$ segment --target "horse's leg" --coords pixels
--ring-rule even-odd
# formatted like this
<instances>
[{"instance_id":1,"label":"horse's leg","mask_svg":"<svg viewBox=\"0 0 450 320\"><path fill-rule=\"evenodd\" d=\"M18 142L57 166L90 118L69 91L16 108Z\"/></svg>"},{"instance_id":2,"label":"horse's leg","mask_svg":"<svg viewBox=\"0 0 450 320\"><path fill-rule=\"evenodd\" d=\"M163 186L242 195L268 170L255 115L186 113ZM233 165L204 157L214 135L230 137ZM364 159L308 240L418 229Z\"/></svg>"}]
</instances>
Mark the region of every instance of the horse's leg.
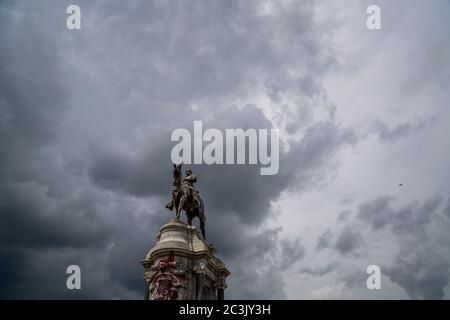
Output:
<instances>
[{"instance_id":1,"label":"horse's leg","mask_svg":"<svg viewBox=\"0 0 450 320\"><path fill-rule=\"evenodd\" d=\"M185 196L183 196L185 195L181 196L177 209L176 219L180 220L180 214L185 202Z\"/></svg>"},{"instance_id":2,"label":"horse's leg","mask_svg":"<svg viewBox=\"0 0 450 320\"><path fill-rule=\"evenodd\" d=\"M204 207L202 206L203 207L199 209L199 215L198 215L200 222L200 227L202 235L204 239L205 240L206 240L205 229L205 224L206 218L204 212Z\"/></svg>"},{"instance_id":3,"label":"horse's leg","mask_svg":"<svg viewBox=\"0 0 450 320\"><path fill-rule=\"evenodd\" d=\"M189 226L192 226L192 222L193 218L191 214L187 213L188 223Z\"/></svg>"}]
</instances>

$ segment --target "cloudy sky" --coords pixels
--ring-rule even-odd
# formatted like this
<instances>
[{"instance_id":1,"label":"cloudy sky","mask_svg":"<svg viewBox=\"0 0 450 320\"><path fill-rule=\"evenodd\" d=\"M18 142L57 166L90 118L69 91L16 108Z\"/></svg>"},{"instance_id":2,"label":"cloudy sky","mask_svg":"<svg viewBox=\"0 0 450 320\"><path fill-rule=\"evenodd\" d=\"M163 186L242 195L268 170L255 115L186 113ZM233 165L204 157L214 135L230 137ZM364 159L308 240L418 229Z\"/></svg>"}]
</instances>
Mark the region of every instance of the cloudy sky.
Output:
<instances>
[{"instance_id":1,"label":"cloudy sky","mask_svg":"<svg viewBox=\"0 0 450 320\"><path fill-rule=\"evenodd\" d=\"M207 235L232 273L228 281L227 298L268 299L450 299L450 90L450 1L423 1L159 1L34 1L2 0L0 10L0 298L26 298L143 299L143 270L139 262L154 244L159 227L174 216L164 208L171 190L171 131L177 128L193 129L193 120L202 120L205 128L279 128L281 141L280 170L275 176L261 176L256 165L191 165L199 180L197 186L206 205ZM83 290L66 290L66 266L73 264L81 266ZM382 29L370 31L366 26L366 8L372 3L381 7ZM379 264L382 272L381 290L366 289L366 267ZM66 8L73 3L81 7L81 30L66 29Z\"/></svg>"}]
</instances>

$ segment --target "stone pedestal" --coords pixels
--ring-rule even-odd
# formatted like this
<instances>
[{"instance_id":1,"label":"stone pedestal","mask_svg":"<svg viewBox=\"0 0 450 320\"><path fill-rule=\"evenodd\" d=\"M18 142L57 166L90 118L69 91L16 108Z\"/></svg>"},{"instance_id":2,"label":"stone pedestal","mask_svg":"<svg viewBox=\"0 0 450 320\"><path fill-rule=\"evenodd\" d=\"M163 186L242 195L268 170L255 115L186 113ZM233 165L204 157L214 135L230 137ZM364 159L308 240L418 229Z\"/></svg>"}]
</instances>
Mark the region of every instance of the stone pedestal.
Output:
<instances>
[{"instance_id":1,"label":"stone pedestal","mask_svg":"<svg viewBox=\"0 0 450 320\"><path fill-rule=\"evenodd\" d=\"M156 244L149 252L146 257L141 263L144 267L144 278L146 282L145 299L156 300L211 300L224 299L224 290L226 286L226 278L230 273L222 261L215 256L216 252L215 248L204 240L195 226L189 226L177 219L173 219L161 227Z\"/></svg>"}]
</instances>

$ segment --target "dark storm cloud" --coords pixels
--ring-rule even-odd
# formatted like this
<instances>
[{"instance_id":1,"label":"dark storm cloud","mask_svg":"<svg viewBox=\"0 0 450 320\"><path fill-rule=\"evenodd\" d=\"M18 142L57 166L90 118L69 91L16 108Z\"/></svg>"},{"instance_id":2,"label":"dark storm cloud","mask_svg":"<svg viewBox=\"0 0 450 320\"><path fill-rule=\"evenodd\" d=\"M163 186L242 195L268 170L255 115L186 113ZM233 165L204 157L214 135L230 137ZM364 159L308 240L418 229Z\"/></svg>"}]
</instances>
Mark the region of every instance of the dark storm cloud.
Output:
<instances>
[{"instance_id":1,"label":"dark storm cloud","mask_svg":"<svg viewBox=\"0 0 450 320\"><path fill-rule=\"evenodd\" d=\"M259 231L241 224L237 216L224 213L216 217L216 221L210 225L209 233L211 234L210 242L219 250L219 255L223 257L233 276L228 281L227 297L232 297L236 299L243 299L250 297L257 299L282 299L286 297L283 288L284 282L282 272L293 268L296 264L305 254L305 249L300 239L285 238L281 234L281 228L272 228ZM223 226L227 226L227 230L223 233Z\"/></svg>"},{"instance_id":2,"label":"dark storm cloud","mask_svg":"<svg viewBox=\"0 0 450 320\"><path fill-rule=\"evenodd\" d=\"M12 184L7 187L0 188L2 199L0 206L0 216L1 222L0 243L6 244L10 247L23 246L30 248L61 247L94 247L103 245L112 234L111 225L101 218L99 198L90 194L81 194L73 199L57 200L47 196L45 187L40 186L33 182Z\"/></svg>"},{"instance_id":3,"label":"dark storm cloud","mask_svg":"<svg viewBox=\"0 0 450 320\"><path fill-rule=\"evenodd\" d=\"M0 272L1 282L0 299L6 299L19 298L23 297L21 290L25 290L26 273L28 269L22 266L29 266L31 262L31 256L29 252L19 251L16 249L10 249L2 247L0 250Z\"/></svg>"},{"instance_id":4,"label":"dark storm cloud","mask_svg":"<svg viewBox=\"0 0 450 320\"><path fill-rule=\"evenodd\" d=\"M448 216L450 219L450 196L447 201L447 204L443 212L444 212L444 214Z\"/></svg>"},{"instance_id":5,"label":"dark storm cloud","mask_svg":"<svg viewBox=\"0 0 450 320\"><path fill-rule=\"evenodd\" d=\"M2 279L9 283L11 291L2 291L2 297L19 298L134 298L142 298L142 292L136 290L141 287L141 278L132 276L142 270L138 262L148 249L148 242L152 242L159 228L167 219L163 216L154 216L147 210L143 211L131 201L127 201L111 195L99 194L94 190L60 200L49 198L41 188L32 184L16 186L12 192L2 194L11 198L7 201L2 200L1 215L1 235L0 258L5 266L2 270ZM80 265L82 272L82 291L70 291L65 289L66 267L72 264ZM19 264L19 268L8 268L13 263ZM15 286L8 279L15 279ZM7 290L8 286L2 286L2 290ZM22 202L17 203L18 197Z\"/></svg>"},{"instance_id":6,"label":"dark storm cloud","mask_svg":"<svg viewBox=\"0 0 450 320\"><path fill-rule=\"evenodd\" d=\"M0 61L0 160L3 164L0 168L0 177L9 174L4 165L9 162L13 165L22 160L12 157L13 152L23 157L28 157L30 150L51 144L56 138L58 134L58 124L66 105L67 89L61 83L63 76L55 61L58 61L58 48L54 39L58 34L57 30L48 29L45 25L40 23L44 19L46 9L30 4L29 12L23 13L22 2L7 1L2 3L2 9L0 13L0 36L1 40Z\"/></svg>"},{"instance_id":7,"label":"dark storm cloud","mask_svg":"<svg viewBox=\"0 0 450 320\"><path fill-rule=\"evenodd\" d=\"M394 258L387 266L383 268L383 272L394 282L403 287L409 296L414 299L443 299L445 289L449 283L450 253L448 248L450 224L446 215L444 202L442 196L434 196L421 203L417 201L400 206L395 206L395 199L391 197L381 197L362 204L359 208L359 217L364 221L368 222L373 230L379 230L388 227L396 238L399 249Z\"/></svg>"},{"instance_id":8,"label":"dark storm cloud","mask_svg":"<svg viewBox=\"0 0 450 320\"><path fill-rule=\"evenodd\" d=\"M50 139L56 136L58 128L54 126L60 117L66 96L64 88L59 82L62 76L55 62L57 58L57 47L54 41L41 42L42 38L48 31L45 26L37 23L44 14L44 10L37 8L25 17L21 17L20 9L12 6L8 9L3 8L1 21L2 47L0 54L0 62L2 66L1 86L2 116L2 125L3 133L13 133L16 139L44 143L48 143ZM44 75L47 81L41 80ZM54 36L58 32L52 32ZM20 60L20 64L14 63ZM33 28L33 32L28 32ZM26 47L21 46L26 43ZM33 55L33 59L28 58Z\"/></svg>"},{"instance_id":9,"label":"dark storm cloud","mask_svg":"<svg viewBox=\"0 0 450 320\"><path fill-rule=\"evenodd\" d=\"M153 244L158 228L173 215L162 207L169 198L171 185L170 134L174 128L192 128L193 120L202 120L205 128L272 128L271 122L253 101L258 90L277 103L286 95L296 94L311 100L323 95L321 76L333 59L314 27L312 3L292 4L267 15L261 15L258 2L213 1L205 3L136 1L126 4L121 1L79 2L82 12L82 30L68 31L65 27L65 10L69 2L35 1L11 1L0 4L1 47L0 54L0 133L0 161L2 198L0 204L0 276L2 298L142 298L142 270L138 262ZM261 227L271 212L271 205L285 189L310 190L321 184L334 169L336 164L330 165L337 151L356 142L355 133L338 125L331 114L320 122L305 122L300 118L313 112L310 105L300 107L288 130L306 129L300 140L288 141L290 148L280 154L280 173L270 177L259 175L259 166L191 166L200 180L197 185L207 207L207 238L214 244L232 272L228 293L230 298L285 298L281 272L301 259L305 252L300 240L281 237L280 230ZM73 293L65 289L66 266L77 263L82 269L82 291Z\"/></svg>"},{"instance_id":10,"label":"dark storm cloud","mask_svg":"<svg viewBox=\"0 0 450 320\"><path fill-rule=\"evenodd\" d=\"M160 148L157 148L139 156L136 156L111 150L101 150L93 153L89 171L90 177L93 183L102 189L118 191L130 195L142 197L148 196L153 194L158 195L166 194L169 189L171 172L170 146L167 142L160 144Z\"/></svg>"}]
</instances>

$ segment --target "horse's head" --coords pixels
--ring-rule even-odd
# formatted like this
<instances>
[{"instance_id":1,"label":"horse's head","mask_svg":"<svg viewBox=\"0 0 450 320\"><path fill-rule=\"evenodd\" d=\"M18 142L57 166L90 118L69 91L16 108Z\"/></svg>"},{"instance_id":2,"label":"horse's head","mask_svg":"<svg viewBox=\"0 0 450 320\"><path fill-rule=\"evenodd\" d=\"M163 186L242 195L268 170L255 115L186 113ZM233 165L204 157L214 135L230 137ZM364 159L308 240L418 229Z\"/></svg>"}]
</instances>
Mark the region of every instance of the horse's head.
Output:
<instances>
[{"instance_id":1,"label":"horse's head","mask_svg":"<svg viewBox=\"0 0 450 320\"><path fill-rule=\"evenodd\" d=\"M178 186L181 185L182 172L181 167L182 169L182 165L181 163L179 164L173 164L174 168L173 173L174 181L174 185Z\"/></svg>"},{"instance_id":2,"label":"horse's head","mask_svg":"<svg viewBox=\"0 0 450 320\"><path fill-rule=\"evenodd\" d=\"M173 167L174 167L173 174L173 186L174 186L178 188L181 186L182 174L181 172L182 164L175 164L174 162Z\"/></svg>"},{"instance_id":3,"label":"horse's head","mask_svg":"<svg viewBox=\"0 0 450 320\"><path fill-rule=\"evenodd\" d=\"M182 165L181 163L179 164L174 164L173 163L174 169L173 173L176 174L180 174L181 176L181 169Z\"/></svg>"}]
</instances>

